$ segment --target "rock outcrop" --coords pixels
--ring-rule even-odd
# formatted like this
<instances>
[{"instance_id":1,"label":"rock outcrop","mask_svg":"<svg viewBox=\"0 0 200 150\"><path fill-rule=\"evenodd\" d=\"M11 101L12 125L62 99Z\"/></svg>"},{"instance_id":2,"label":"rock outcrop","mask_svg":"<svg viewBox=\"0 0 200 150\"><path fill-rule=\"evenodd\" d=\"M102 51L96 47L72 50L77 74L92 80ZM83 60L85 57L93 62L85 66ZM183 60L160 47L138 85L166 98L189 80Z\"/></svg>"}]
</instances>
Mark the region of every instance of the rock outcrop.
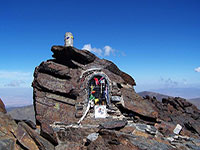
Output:
<instances>
[{"instance_id":1,"label":"rock outcrop","mask_svg":"<svg viewBox=\"0 0 200 150\"><path fill-rule=\"evenodd\" d=\"M0 100L0 112L5 113L7 112L5 108L5 106L1 99Z\"/></svg>"},{"instance_id":2,"label":"rock outcrop","mask_svg":"<svg viewBox=\"0 0 200 150\"><path fill-rule=\"evenodd\" d=\"M136 94L133 88L136 84L133 78L119 69L115 64L110 61L96 57L95 55L86 50L79 50L73 47L53 46L51 50L54 58L43 62L35 69L34 76L34 80L32 85L34 90L34 104L37 129L40 129L40 135L54 145L56 150L89 149L156 149L199 149L200 144L199 137L199 126L200 122L199 117L199 111L196 107L182 99L178 98L172 99L164 99L163 102L159 102L155 99L147 97L143 98ZM95 118L96 113L95 108L101 105L105 106L107 113L106 118ZM93 84L99 85L99 90L103 95L102 102L90 93L97 93L98 89L93 91ZM173 133L178 123L181 126L180 133ZM101 85L101 80L105 81Z\"/></svg>"},{"instance_id":3,"label":"rock outcrop","mask_svg":"<svg viewBox=\"0 0 200 150\"><path fill-rule=\"evenodd\" d=\"M34 130L30 127L32 127L30 121L27 121L13 120L10 115L2 112L0 112L0 149L3 150L40 150L53 150L55 149L53 145L49 141L45 139L41 136Z\"/></svg>"},{"instance_id":4,"label":"rock outcrop","mask_svg":"<svg viewBox=\"0 0 200 150\"><path fill-rule=\"evenodd\" d=\"M172 130L177 124L179 124L185 128L182 130L182 134L195 137L199 137L200 135L200 110L195 106L189 102L182 98L177 97L173 98L171 98L165 99L167 98L162 99L162 102L157 101L155 98L150 98L149 96L145 97L154 104L158 110L159 113L158 118L163 121L157 126L160 126L159 129L164 135L168 135L171 134L170 129L169 127L165 127L168 124L170 124Z\"/></svg>"},{"instance_id":5,"label":"rock outcrop","mask_svg":"<svg viewBox=\"0 0 200 150\"><path fill-rule=\"evenodd\" d=\"M155 110L153 105L136 94L132 86L134 86L135 82L133 78L127 74L121 71L115 64L110 61L104 59L100 59L93 54L88 51L84 50L79 50L73 47L53 46L51 50L52 50L54 59L43 62L35 69L33 85L34 91L34 102L36 114L36 120L37 124L41 126L41 133L55 144L57 144L56 136L51 126L49 126L55 122L61 122L65 124L70 124L78 122L78 121L83 114L86 107L88 103L88 83L91 77L96 75L102 75L108 80L109 84L109 95L110 99L109 106L114 107L115 111L112 113L119 113L116 115L110 115L111 117L118 116L122 115L122 111L117 107L121 107L123 111L127 111L133 114L139 118L142 117L147 120L156 120L158 114ZM92 123L97 121L93 121L94 117L86 117L86 119L82 122L86 121Z\"/></svg>"}]
</instances>

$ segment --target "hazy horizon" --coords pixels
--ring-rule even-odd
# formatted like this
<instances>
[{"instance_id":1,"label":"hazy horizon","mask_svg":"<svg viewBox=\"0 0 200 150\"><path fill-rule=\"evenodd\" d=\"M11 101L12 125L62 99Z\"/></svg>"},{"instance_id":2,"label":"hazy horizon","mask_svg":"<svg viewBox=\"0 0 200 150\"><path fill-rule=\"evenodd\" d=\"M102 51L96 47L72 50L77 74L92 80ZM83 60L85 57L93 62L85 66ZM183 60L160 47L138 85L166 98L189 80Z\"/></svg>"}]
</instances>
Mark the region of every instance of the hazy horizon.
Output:
<instances>
[{"instance_id":1,"label":"hazy horizon","mask_svg":"<svg viewBox=\"0 0 200 150\"><path fill-rule=\"evenodd\" d=\"M5 105L7 108L12 107L16 107L25 106L33 104L33 90L30 86L30 88L0 88L0 97L3 101ZM155 89L139 91L136 90L137 93L145 91L151 92L155 92L161 94L167 95L168 96L181 97L187 99L189 99L200 98L200 88L168 88L164 89Z\"/></svg>"}]
</instances>

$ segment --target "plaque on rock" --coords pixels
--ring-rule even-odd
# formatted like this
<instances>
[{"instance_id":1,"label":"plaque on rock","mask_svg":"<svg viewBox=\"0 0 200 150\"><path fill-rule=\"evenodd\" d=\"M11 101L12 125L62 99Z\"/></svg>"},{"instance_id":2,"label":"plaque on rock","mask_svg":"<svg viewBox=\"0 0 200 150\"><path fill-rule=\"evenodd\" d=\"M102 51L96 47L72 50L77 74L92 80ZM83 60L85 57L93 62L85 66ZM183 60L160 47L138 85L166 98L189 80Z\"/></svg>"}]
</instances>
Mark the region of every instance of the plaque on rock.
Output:
<instances>
[{"instance_id":1,"label":"plaque on rock","mask_svg":"<svg viewBox=\"0 0 200 150\"><path fill-rule=\"evenodd\" d=\"M106 118L107 116L107 110L105 105L96 105L94 109L95 109L95 118Z\"/></svg>"}]
</instances>

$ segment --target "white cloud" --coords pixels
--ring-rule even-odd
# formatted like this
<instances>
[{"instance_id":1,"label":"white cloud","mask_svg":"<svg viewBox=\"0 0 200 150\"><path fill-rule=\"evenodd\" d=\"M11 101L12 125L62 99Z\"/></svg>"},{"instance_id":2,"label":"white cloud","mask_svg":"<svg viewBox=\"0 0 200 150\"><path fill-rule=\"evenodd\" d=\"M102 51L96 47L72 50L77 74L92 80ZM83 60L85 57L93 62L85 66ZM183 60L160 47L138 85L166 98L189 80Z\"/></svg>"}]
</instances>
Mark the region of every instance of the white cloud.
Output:
<instances>
[{"instance_id":1,"label":"white cloud","mask_svg":"<svg viewBox=\"0 0 200 150\"><path fill-rule=\"evenodd\" d=\"M125 52L121 52L122 57L123 56L126 56L126 53Z\"/></svg>"},{"instance_id":2,"label":"white cloud","mask_svg":"<svg viewBox=\"0 0 200 150\"><path fill-rule=\"evenodd\" d=\"M178 82L171 79L172 78L165 79L161 77L160 79L161 83L165 85L165 87L174 87L178 86L179 83Z\"/></svg>"},{"instance_id":3,"label":"white cloud","mask_svg":"<svg viewBox=\"0 0 200 150\"><path fill-rule=\"evenodd\" d=\"M183 84L186 85L188 84L186 79L182 79Z\"/></svg>"},{"instance_id":4,"label":"white cloud","mask_svg":"<svg viewBox=\"0 0 200 150\"><path fill-rule=\"evenodd\" d=\"M13 80L8 83L3 86L7 87L19 87L24 84L25 84L27 83L23 80Z\"/></svg>"},{"instance_id":5,"label":"white cloud","mask_svg":"<svg viewBox=\"0 0 200 150\"><path fill-rule=\"evenodd\" d=\"M107 46L104 47L104 52L105 50L104 55L105 56L109 56L111 52L113 55L115 50L111 48L113 47L111 47L107 45Z\"/></svg>"},{"instance_id":6,"label":"white cloud","mask_svg":"<svg viewBox=\"0 0 200 150\"><path fill-rule=\"evenodd\" d=\"M93 52L100 56L102 56L102 54L103 50L99 48L93 48L92 49L91 44L85 44L82 49L89 50L87 51Z\"/></svg>"},{"instance_id":7,"label":"white cloud","mask_svg":"<svg viewBox=\"0 0 200 150\"><path fill-rule=\"evenodd\" d=\"M24 80L32 78L32 73L28 72L23 72L9 71L4 71L0 70L0 80L1 78L6 79L15 79L13 80L17 79L15 80L26 79Z\"/></svg>"},{"instance_id":8,"label":"white cloud","mask_svg":"<svg viewBox=\"0 0 200 150\"><path fill-rule=\"evenodd\" d=\"M98 56L110 56L112 54L113 56L115 52L118 52L110 46L106 45L106 47L105 45L103 49L99 48L94 48L96 47L92 48L91 44L85 44L82 49L84 50L88 50L88 51L96 53Z\"/></svg>"},{"instance_id":9,"label":"white cloud","mask_svg":"<svg viewBox=\"0 0 200 150\"><path fill-rule=\"evenodd\" d=\"M0 87L30 87L31 85L32 80L33 82L33 77L31 72L26 72L10 71L0 70Z\"/></svg>"},{"instance_id":10,"label":"white cloud","mask_svg":"<svg viewBox=\"0 0 200 150\"><path fill-rule=\"evenodd\" d=\"M200 67L196 68L195 69L196 72L200 72Z\"/></svg>"}]
</instances>

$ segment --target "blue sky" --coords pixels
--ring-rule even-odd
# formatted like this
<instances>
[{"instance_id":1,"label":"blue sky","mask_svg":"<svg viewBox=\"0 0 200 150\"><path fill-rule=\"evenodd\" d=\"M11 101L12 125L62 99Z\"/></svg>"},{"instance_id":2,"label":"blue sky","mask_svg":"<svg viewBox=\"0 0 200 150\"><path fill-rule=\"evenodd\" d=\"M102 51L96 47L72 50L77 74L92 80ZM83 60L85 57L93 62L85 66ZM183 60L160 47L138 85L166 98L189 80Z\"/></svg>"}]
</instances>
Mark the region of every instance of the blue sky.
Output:
<instances>
[{"instance_id":1,"label":"blue sky","mask_svg":"<svg viewBox=\"0 0 200 150\"><path fill-rule=\"evenodd\" d=\"M111 60L118 65L120 69L128 73L135 79L137 84L136 89L138 91L166 88L200 88L200 63L199 59L200 55L200 0L132 0L116 1L112 0L108 1L103 0L99 1L90 0L80 1L51 0L17 1L9 0L11 1L2 1L0 7L0 49L1 53L0 66L0 88L24 88L31 87L31 83L33 79L32 75L35 67L45 60L50 59L52 54L50 50L52 45L64 45L64 34L69 31L73 33L74 37L74 46L80 49L89 46L90 50L101 52L99 57ZM104 53L107 48L107 54Z\"/></svg>"}]
</instances>

